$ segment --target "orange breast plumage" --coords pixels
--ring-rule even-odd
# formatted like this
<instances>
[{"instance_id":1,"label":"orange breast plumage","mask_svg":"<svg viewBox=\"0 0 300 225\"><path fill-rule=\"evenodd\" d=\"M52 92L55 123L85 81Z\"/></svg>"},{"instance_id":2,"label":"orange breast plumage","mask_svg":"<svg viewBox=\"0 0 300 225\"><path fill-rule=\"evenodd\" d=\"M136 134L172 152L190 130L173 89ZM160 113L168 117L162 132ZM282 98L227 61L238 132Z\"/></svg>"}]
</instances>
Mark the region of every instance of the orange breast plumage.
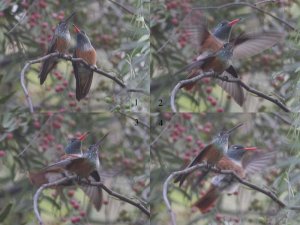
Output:
<instances>
[{"instance_id":1,"label":"orange breast plumage","mask_svg":"<svg viewBox=\"0 0 300 225\"><path fill-rule=\"evenodd\" d=\"M84 59L88 64L92 65L96 65L96 53L95 49L92 49L88 51L82 51L79 49L77 49L76 52L76 57Z\"/></svg>"}]
</instances>

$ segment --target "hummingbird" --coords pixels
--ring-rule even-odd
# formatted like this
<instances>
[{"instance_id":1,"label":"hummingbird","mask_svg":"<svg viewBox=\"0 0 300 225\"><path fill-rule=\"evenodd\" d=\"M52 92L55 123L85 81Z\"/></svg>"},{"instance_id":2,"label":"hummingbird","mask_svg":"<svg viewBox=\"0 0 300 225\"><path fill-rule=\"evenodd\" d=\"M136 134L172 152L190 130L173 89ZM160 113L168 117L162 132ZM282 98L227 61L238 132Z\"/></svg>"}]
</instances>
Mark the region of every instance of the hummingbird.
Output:
<instances>
[{"instance_id":1,"label":"hummingbird","mask_svg":"<svg viewBox=\"0 0 300 225\"><path fill-rule=\"evenodd\" d=\"M218 168L222 170L231 170L238 176L243 179L247 176L255 174L260 172L268 164L272 157L274 153L256 153L251 156L248 160L245 160L245 154L249 151L257 151L256 147L245 147L241 145L232 145L228 150L227 154L221 159L217 165ZM221 195L223 193L233 194L238 190L239 186L239 182L236 182L232 176L228 174L219 174L212 178L210 187L206 193L196 202L192 205L199 209L203 213L208 212L212 207L217 200Z\"/></svg>"},{"instance_id":2,"label":"hummingbird","mask_svg":"<svg viewBox=\"0 0 300 225\"><path fill-rule=\"evenodd\" d=\"M98 152L98 148L100 144L103 140L108 134L106 134L103 138L95 144L90 146L87 151L82 154L78 154L71 148L70 151L72 153L64 155L60 161L51 165L50 165L41 171L36 173L29 173L29 177L32 183L37 186L40 186L46 183L49 183L67 177L71 176L75 173L81 178L85 178L89 181L96 182L101 182L100 173L100 164ZM83 190L93 203L97 211L101 210L103 195L101 187L85 185L80 185L80 188ZM68 181L60 185L61 187L75 185L74 181ZM71 145L79 142L77 140L74 142L69 141L69 145ZM86 137L88 132L78 138ZM80 153L80 147L76 152ZM78 143L76 148L78 149Z\"/></svg>"},{"instance_id":3,"label":"hummingbird","mask_svg":"<svg viewBox=\"0 0 300 225\"><path fill-rule=\"evenodd\" d=\"M81 58L85 60L89 65L96 66L96 52L89 39L85 32L81 30L75 25L73 24L76 34L76 46L73 57L77 58ZM78 62L72 62L75 76L76 80L76 99L79 101L85 97L88 93L90 89L92 83L93 75L93 71L85 67L85 66Z\"/></svg>"},{"instance_id":4,"label":"hummingbird","mask_svg":"<svg viewBox=\"0 0 300 225\"><path fill-rule=\"evenodd\" d=\"M66 177L67 173L61 169L55 169L51 170L44 170L37 172L31 172L29 173L29 177L31 181L31 183L37 186L41 186L42 184L52 182L56 180L61 179L64 177ZM82 141L86 138L89 133L90 132L86 132L78 137L79 138L70 138L64 150L64 151L66 155L61 156L61 159L66 159L64 158L69 157L72 155L82 155L81 147L82 145Z\"/></svg>"},{"instance_id":5,"label":"hummingbird","mask_svg":"<svg viewBox=\"0 0 300 225\"><path fill-rule=\"evenodd\" d=\"M71 38L69 30L69 23L70 19L74 16L75 12L68 17L57 25L55 29L54 34L51 41L49 47L48 45L47 55L51 53L57 52L64 53L68 50L69 46L70 46ZM58 62L57 58L52 57L45 60L42 65L39 76L41 85L44 83L47 77L48 73L56 66Z\"/></svg>"},{"instance_id":6,"label":"hummingbird","mask_svg":"<svg viewBox=\"0 0 300 225\"><path fill-rule=\"evenodd\" d=\"M221 50L226 42L228 42L229 36L231 32L233 26L238 23L241 19L235 19L229 22L227 21L223 21L217 25L213 32L209 31L206 25L203 21L206 21L202 18L200 18L200 22L201 21L197 27L197 33L199 40L197 40L200 45L198 56L195 61L198 61ZM269 48L270 48L278 42L283 39L283 34L275 31L269 31L271 32L250 33L241 35L237 40L231 40L230 43L235 43L231 57L233 60L245 58L250 57L256 55ZM217 80L217 84L221 86L235 101L238 105L242 106L244 102L244 95L243 90L240 85L236 83ZM227 77L230 79L239 78L239 77L234 67L230 63L228 67L224 68L220 76ZM188 80L189 79L199 74L199 70L191 70L188 76ZM183 86L187 90L191 90L195 85L197 82ZM216 60L211 68L213 71L216 67L220 67L220 65L214 65L218 63Z\"/></svg>"},{"instance_id":7,"label":"hummingbird","mask_svg":"<svg viewBox=\"0 0 300 225\"><path fill-rule=\"evenodd\" d=\"M202 149L201 151L186 168L188 168L203 162L205 162L210 165L216 165L223 156L223 155L227 153L228 149L228 140L231 133L244 124L240 123L229 130L225 130L221 132L213 139L211 143ZM177 177L174 182L175 183L179 182L179 186L181 186L184 181L188 176L191 173L185 173L187 174L182 174ZM207 171L205 175L203 173L202 178L203 180L204 176L209 172Z\"/></svg>"},{"instance_id":8,"label":"hummingbird","mask_svg":"<svg viewBox=\"0 0 300 225\"><path fill-rule=\"evenodd\" d=\"M103 140L109 133L105 134L97 143L92 145L81 155L70 155L62 160L47 167L47 170L59 169L63 169L65 171L78 175L79 178L84 178L90 181L88 178L91 178L97 182L101 182L100 173L100 169L99 152L98 154L100 144ZM100 210L102 203L102 188L94 186L87 186L88 190L84 190L85 186L81 186L86 193L90 193L91 199L93 199L96 210Z\"/></svg>"},{"instance_id":9,"label":"hummingbird","mask_svg":"<svg viewBox=\"0 0 300 225\"><path fill-rule=\"evenodd\" d=\"M86 138L89 133L90 132L85 132L85 133L81 135L77 138L70 138L68 141L68 143L64 150L64 151L66 155L73 154L78 154L82 155L82 149L81 151L82 141Z\"/></svg>"}]
</instances>

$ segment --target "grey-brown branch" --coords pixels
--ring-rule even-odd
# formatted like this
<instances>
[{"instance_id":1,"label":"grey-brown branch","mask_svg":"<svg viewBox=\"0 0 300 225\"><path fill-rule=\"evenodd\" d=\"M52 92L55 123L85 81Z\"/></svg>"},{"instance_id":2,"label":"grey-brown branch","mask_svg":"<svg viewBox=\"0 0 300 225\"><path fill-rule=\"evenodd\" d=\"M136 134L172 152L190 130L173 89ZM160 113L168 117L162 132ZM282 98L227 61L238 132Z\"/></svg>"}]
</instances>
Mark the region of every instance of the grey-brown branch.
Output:
<instances>
[{"instance_id":1,"label":"grey-brown branch","mask_svg":"<svg viewBox=\"0 0 300 225\"><path fill-rule=\"evenodd\" d=\"M31 114L32 113L34 112L34 108L25 83L25 76L26 72L31 65L34 64L42 62L50 58L56 58L63 59L67 61L76 62L78 62L82 64L87 68L96 73L108 78L112 80L117 84L123 89L124 89L128 92L135 92L140 93L147 94L144 90L140 89L127 88L127 86L119 79L117 77L110 74L96 67L97 66L90 65L84 60L80 58L74 58L70 55L62 54L58 52L55 52L44 56L37 59L31 60L26 63L22 70L20 74L20 79L21 85L25 95L27 103L28 103L30 110Z\"/></svg>"},{"instance_id":2,"label":"grey-brown branch","mask_svg":"<svg viewBox=\"0 0 300 225\"><path fill-rule=\"evenodd\" d=\"M139 209L142 212L149 217L150 217L150 210L149 210L143 205L139 202L132 200L132 198L127 197L116 192L112 190L100 182L90 182L80 181L79 185L81 184L95 186L101 187L102 189L110 195L122 201L132 205ZM78 177L76 176L69 176L50 183L44 184L37 190L34 196L33 207L34 205L34 212L37 219L39 223L39 225L43 225L45 224L42 220L38 207L38 200L40 195L44 189L51 187L56 186L63 183L67 181L74 180Z\"/></svg>"},{"instance_id":3,"label":"grey-brown branch","mask_svg":"<svg viewBox=\"0 0 300 225\"><path fill-rule=\"evenodd\" d=\"M247 91L256 95L273 103L279 107L284 111L286 112L290 112L290 108L289 110L282 102L275 98L269 96L251 87L246 84L241 80L239 78L233 79L228 79L227 77L221 76L217 76L213 71L209 71L209 72L200 73L200 74L190 79L183 80L178 82L176 86L173 89L171 93L170 99L170 103L172 111L175 113L177 112L175 101L176 95L179 89L185 85L194 83L206 77L208 77L221 80L225 82L229 82L238 83L241 87Z\"/></svg>"},{"instance_id":4,"label":"grey-brown branch","mask_svg":"<svg viewBox=\"0 0 300 225\"><path fill-rule=\"evenodd\" d=\"M175 177L183 174L190 173L198 169L203 170L207 170L207 169L213 172L220 174L226 174L230 175L238 182L252 189L262 193L270 198L275 202L282 208L285 208L291 210L300 210L300 206L289 206L278 198L272 191L258 187L258 186L246 181L245 180L241 178L232 171L228 170L222 170L212 167L211 167L206 164L197 164L197 165L190 167L180 171L172 172L165 181L163 187L163 198L169 214L170 216L171 225L176 225L176 220L175 215L172 209L170 202L168 198L168 186L170 181Z\"/></svg>"}]
</instances>

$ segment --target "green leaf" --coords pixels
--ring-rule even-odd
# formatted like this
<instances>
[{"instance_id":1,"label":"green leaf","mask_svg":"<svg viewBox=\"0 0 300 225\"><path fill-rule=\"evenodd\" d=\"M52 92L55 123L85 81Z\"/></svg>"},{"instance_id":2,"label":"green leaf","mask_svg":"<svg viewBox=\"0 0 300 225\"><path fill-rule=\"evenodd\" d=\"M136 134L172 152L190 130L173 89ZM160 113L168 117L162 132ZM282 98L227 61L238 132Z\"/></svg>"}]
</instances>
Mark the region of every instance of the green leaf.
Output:
<instances>
[{"instance_id":1,"label":"green leaf","mask_svg":"<svg viewBox=\"0 0 300 225\"><path fill-rule=\"evenodd\" d=\"M15 91L12 92L8 94L9 95L4 96L1 98L0 99L0 104L4 104L9 98L15 94Z\"/></svg>"},{"instance_id":2,"label":"green leaf","mask_svg":"<svg viewBox=\"0 0 300 225\"><path fill-rule=\"evenodd\" d=\"M0 218L0 222L3 222L6 218L10 211L13 204L11 203L10 202L2 212L1 211Z\"/></svg>"}]
</instances>

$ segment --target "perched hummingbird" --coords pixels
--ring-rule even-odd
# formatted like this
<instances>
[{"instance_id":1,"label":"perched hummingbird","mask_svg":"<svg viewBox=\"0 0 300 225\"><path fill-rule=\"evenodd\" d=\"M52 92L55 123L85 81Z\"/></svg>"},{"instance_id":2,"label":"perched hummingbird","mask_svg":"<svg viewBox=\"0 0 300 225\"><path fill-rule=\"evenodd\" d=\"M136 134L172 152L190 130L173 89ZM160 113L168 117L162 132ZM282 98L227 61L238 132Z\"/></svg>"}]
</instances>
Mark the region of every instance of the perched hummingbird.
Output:
<instances>
[{"instance_id":1,"label":"perched hummingbird","mask_svg":"<svg viewBox=\"0 0 300 225\"><path fill-rule=\"evenodd\" d=\"M231 133L238 128L244 124L240 123L229 130L220 132L212 141L212 142L203 149L186 168L188 168L198 164L204 162L211 165L216 165L223 156L223 155L227 153L228 147L228 140ZM182 174L177 177L174 182L175 183L179 182L179 186L181 186L184 181L188 176L191 173L185 173L187 174Z\"/></svg>"},{"instance_id":2,"label":"perched hummingbird","mask_svg":"<svg viewBox=\"0 0 300 225\"><path fill-rule=\"evenodd\" d=\"M87 151L86 151L81 155L70 155L64 159L47 167L47 169L53 170L54 169L62 169L71 173L77 175L81 178L91 178L97 182L101 182L100 173L100 165L99 156L98 152L100 144L103 140L108 134L108 133L103 137L95 144L90 146ZM89 192L93 197L89 197L93 200L97 210L101 209L102 201L102 190L100 187L92 186L86 186L90 189L85 191L84 189L85 193ZM82 188L86 187L84 185Z\"/></svg>"},{"instance_id":3,"label":"perched hummingbird","mask_svg":"<svg viewBox=\"0 0 300 225\"><path fill-rule=\"evenodd\" d=\"M244 156L247 151L254 151L257 149L254 147L250 147L246 148L241 145L232 145L229 149L226 155L221 159L216 166L222 170L231 170L238 176L243 179L247 176L252 175L261 171L269 162L273 156L273 153L258 153L254 154L247 160L245 160ZM238 189L240 183L236 182L232 176L227 174L220 174L212 177L211 185L207 192L195 203L192 205L199 209L203 213L209 211L220 195L225 192L229 194L234 194Z\"/></svg>"},{"instance_id":4,"label":"perched hummingbird","mask_svg":"<svg viewBox=\"0 0 300 225\"><path fill-rule=\"evenodd\" d=\"M78 27L73 24L76 34L77 32L76 39L76 48L74 52L74 57L83 59L89 64L93 66L96 66L96 52L89 39L85 32L80 30ZM73 62L73 67L76 80L76 99L79 101L85 97L88 93L90 89L93 77L93 71L85 67L85 66L78 62Z\"/></svg>"},{"instance_id":5,"label":"perched hummingbird","mask_svg":"<svg viewBox=\"0 0 300 225\"><path fill-rule=\"evenodd\" d=\"M57 52L64 53L67 51L70 45L71 37L69 31L69 23L70 19L74 16L75 13L72 13L69 17L59 23L55 29L52 39L47 51L47 55L51 53ZM49 72L56 66L58 62L57 58L52 57L47 59L43 62L39 76L40 80L40 84L42 85L45 81Z\"/></svg>"},{"instance_id":6,"label":"perched hummingbird","mask_svg":"<svg viewBox=\"0 0 300 225\"><path fill-rule=\"evenodd\" d=\"M80 155L80 147L78 150L78 141L69 142L68 146L74 144L73 148L69 148L71 153L64 155L60 161L51 165L50 165L43 170L39 172L35 173L29 173L29 177L32 183L37 186L41 186L43 184L51 182L67 177L72 176L75 172L80 178L85 178L93 182L101 182L100 173L100 163L98 153L98 148L102 140L109 134L106 134L102 139L95 144L90 146L87 151ZM80 187L89 197L98 212L101 208L102 204L102 197L103 195L102 190L100 187L85 185L80 185ZM59 186L70 186L76 184L72 181L67 181ZM80 138L87 137L87 132L79 137ZM78 151L74 151L74 145L76 150ZM67 145L65 152L68 147ZM73 143L77 143L76 145Z\"/></svg>"},{"instance_id":7,"label":"perched hummingbird","mask_svg":"<svg viewBox=\"0 0 300 225\"><path fill-rule=\"evenodd\" d=\"M221 50L226 42L228 42L229 36L231 32L232 27L240 21L240 19L235 19L230 22L224 21L217 25L213 32L210 32L204 22L200 22L197 28L198 42L200 46L198 54L196 61L198 61ZM231 40L230 43L235 43L232 51L232 59L239 59L249 57L258 54L267 49L271 47L278 42L283 39L283 33L275 32L265 32L249 34L244 34L236 40ZM244 102L244 94L242 88L236 83L217 80L218 85L220 85L241 107ZM239 77L233 66L229 63L228 67L224 68L220 75L226 77L230 79ZM191 78L199 74L199 69L190 71L188 78ZM196 83L191 83L183 87L188 90L193 88ZM216 67L220 67L220 65L214 65L218 63L217 60L210 69L215 69ZM202 17L199 21L205 21ZM204 72L206 71L202 69Z\"/></svg>"}]
</instances>

